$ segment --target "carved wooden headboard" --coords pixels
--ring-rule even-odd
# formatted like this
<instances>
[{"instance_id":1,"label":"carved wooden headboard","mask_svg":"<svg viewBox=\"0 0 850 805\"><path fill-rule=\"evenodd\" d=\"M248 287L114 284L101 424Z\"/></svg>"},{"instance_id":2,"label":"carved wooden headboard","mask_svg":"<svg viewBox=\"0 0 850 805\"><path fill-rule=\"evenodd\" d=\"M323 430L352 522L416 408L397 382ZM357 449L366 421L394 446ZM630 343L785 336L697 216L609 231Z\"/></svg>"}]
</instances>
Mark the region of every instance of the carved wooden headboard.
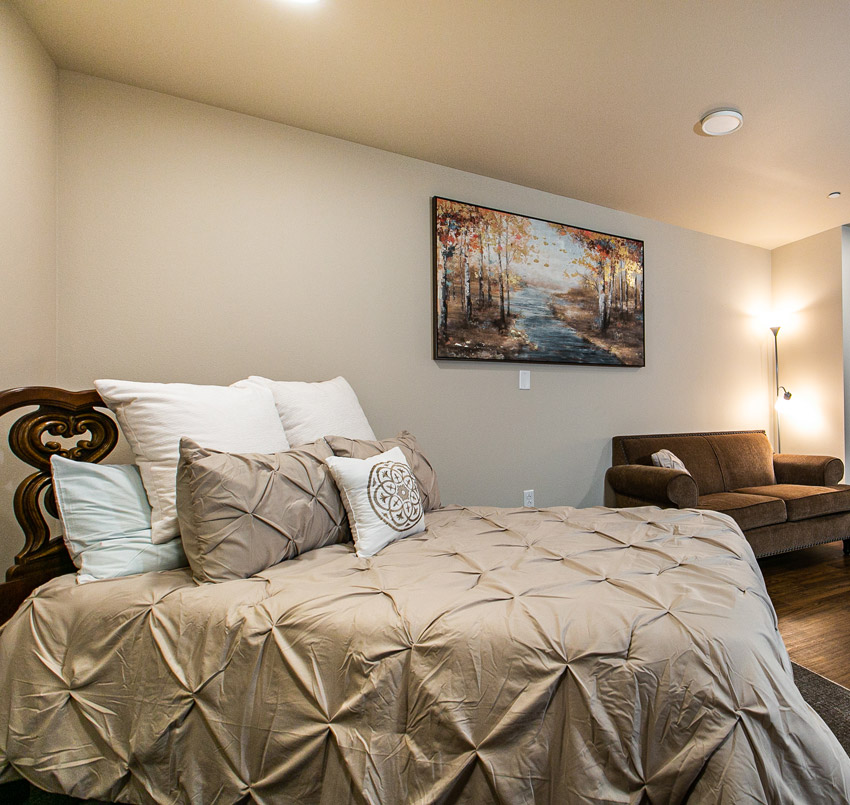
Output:
<instances>
[{"instance_id":1,"label":"carved wooden headboard","mask_svg":"<svg viewBox=\"0 0 850 805\"><path fill-rule=\"evenodd\" d=\"M108 455L117 443L118 431L114 420L102 410L106 407L96 390L74 392L50 387L25 387L0 392L0 416L21 408L37 406L36 410L25 413L9 427L9 444L12 454L36 470L20 483L14 495L14 514L24 534L24 546L6 572L7 585L0 585L0 624L7 618L15 599L23 600L31 590L53 577L75 570L61 537L51 539L49 526L45 514L57 517L50 470L50 457L56 455L88 462L98 462ZM55 438L73 442L76 437L76 443L66 447Z\"/></svg>"}]
</instances>

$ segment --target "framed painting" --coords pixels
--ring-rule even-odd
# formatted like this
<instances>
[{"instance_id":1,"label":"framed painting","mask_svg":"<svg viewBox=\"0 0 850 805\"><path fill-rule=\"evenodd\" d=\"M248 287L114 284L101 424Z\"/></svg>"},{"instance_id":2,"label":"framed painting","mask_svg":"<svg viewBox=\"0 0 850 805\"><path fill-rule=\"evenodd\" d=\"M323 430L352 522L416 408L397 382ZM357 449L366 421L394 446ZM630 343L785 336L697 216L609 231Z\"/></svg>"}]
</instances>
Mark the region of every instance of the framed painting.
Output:
<instances>
[{"instance_id":1,"label":"framed painting","mask_svg":"<svg viewBox=\"0 0 850 805\"><path fill-rule=\"evenodd\" d=\"M604 233L443 198L434 197L434 358L440 360L467 360L644 367L644 242L630 238Z\"/></svg>"}]
</instances>

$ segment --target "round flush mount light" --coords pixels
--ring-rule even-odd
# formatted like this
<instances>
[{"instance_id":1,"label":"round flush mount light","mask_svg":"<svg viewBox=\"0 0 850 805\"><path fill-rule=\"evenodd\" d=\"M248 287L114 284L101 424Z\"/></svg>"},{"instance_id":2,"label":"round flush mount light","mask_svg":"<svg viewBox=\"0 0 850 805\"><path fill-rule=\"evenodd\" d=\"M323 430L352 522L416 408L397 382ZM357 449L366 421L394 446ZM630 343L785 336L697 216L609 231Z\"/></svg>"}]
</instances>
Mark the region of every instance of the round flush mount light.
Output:
<instances>
[{"instance_id":1,"label":"round flush mount light","mask_svg":"<svg viewBox=\"0 0 850 805\"><path fill-rule=\"evenodd\" d=\"M842 192L838 191L833 191L828 194L827 198L832 199L836 199L840 197Z\"/></svg>"},{"instance_id":2,"label":"round flush mount light","mask_svg":"<svg viewBox=\"0 0 850 805\"><path fill-rule=\"evenodd\" d=\"M721 109L710 112L701 119L700 124L701 131L705 134L711 136L717 136L729 134L739 129L743 124L743 118L742 113L734 109Z\"/></svg>"}]
</instances>

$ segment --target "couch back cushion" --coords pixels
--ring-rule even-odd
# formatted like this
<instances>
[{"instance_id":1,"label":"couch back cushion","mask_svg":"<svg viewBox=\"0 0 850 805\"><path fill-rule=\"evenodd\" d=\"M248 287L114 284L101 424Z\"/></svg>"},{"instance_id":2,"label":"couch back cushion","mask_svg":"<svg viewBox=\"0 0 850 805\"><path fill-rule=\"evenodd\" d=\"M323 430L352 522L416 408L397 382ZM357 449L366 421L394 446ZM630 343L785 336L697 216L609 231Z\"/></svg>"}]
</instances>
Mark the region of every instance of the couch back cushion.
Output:
<instances>
[{"instance_id":1,"label":"couch back cushion","mask_svg":"<svg viewBox=\"0 0 850 805\"><path fill-rule=\"evenodd\" d=\"M631 464L652 465L651 454L663 449L671 451L682 461L695 480L700 495L725 491L724 478L718 458L711 444L704 435L659 435L657 436L634 436L614 437L613 464Z\"/></svg>"},{"instance_id":2,"label":"couch back cushion","mask_svg":"<svg viewBox=\"0 0 850 805\"><path fill-rule=\"evenodd\" d=\"M764 432L749 432L745 433L727 433L713 434L706 437L714 451L720 466L726 491L733 491L743 487L765 486L776 483L773 465L773 450Z\"/></svg>"}]
</instances>

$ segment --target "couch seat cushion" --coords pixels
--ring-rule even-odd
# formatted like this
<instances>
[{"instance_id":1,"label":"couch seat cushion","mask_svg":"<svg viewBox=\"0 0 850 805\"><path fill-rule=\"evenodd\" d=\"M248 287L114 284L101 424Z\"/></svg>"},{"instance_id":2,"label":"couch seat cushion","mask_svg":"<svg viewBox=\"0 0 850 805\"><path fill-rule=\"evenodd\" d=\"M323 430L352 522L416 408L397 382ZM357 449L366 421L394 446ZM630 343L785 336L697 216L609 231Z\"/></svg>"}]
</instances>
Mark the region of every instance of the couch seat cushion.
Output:
<instances>
[{"instance_id":1,"label":"couch seat cushion","mask_svg":"<svg viewBox=\"0 0 850 805\"><path fill-rule=\"evenodd\" d=\"M831 514L850 511L850 485L816 486L792 484L776 484L759 487L746 487L735 491L747 495L763 495L778 498L784 501L788 520L795 521Z\"/></svg>"},{"instance_id":2,"label":"couch seat cushion","mask_svg":"<svg viewBox=\"0 0 850 805\"><path fill-rule=\"evenodd\" d=\"M727 514L733 518L743 530L776 524L786 521L786 513L785 502L781 499L763 494L747 494L739 492L720 492L711 494L698 496L697 508L712 510Z\"/></svg>"}]
</instances>

